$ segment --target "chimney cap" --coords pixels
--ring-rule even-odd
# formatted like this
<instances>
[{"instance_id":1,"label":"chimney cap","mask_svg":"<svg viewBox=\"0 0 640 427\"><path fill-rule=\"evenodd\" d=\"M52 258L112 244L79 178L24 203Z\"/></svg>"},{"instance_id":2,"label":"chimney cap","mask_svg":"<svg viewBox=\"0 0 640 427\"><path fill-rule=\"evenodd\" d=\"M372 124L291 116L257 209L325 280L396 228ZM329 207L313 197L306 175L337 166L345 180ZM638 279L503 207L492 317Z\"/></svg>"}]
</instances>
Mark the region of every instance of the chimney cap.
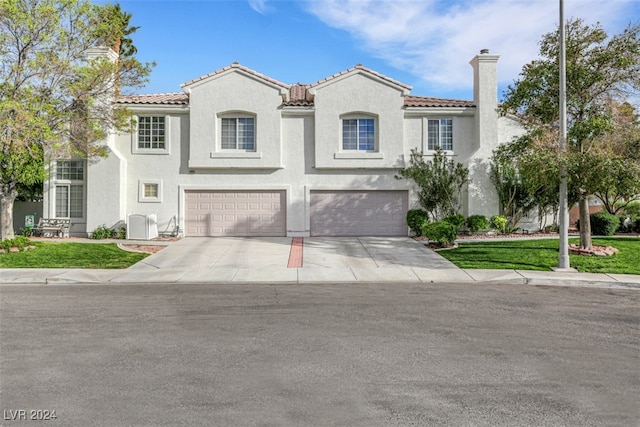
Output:
<instances>
[{"instance_id":1,"label":"chimney cap","mask_svg":"<svg viewBox=\"0 0 640 427\"><path fill-rule=\"evenodd\" d=\"M480 50L480 54L489 54L489 49L485 48Z\"/></svg>"}]
</instances>

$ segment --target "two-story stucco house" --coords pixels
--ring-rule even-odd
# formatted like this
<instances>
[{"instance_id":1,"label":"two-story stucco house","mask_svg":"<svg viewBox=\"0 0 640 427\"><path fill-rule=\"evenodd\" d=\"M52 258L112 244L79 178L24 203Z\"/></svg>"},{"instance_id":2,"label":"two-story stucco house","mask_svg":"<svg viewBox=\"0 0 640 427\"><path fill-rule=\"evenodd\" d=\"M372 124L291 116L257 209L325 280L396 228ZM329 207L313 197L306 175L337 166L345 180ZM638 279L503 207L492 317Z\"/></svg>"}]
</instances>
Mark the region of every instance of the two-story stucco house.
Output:
<instances>
[{"instance_id":1,"label":"two-story stucco house","mask_svg":"<svg viewBox=\"0 0 640 427\"><path fill-rule=\"evenodd\" d=\"M160 232L177 228L182 236L308 236L407 235L406 211L415 206L412 183L393 178L415 147L427 154L439 145L472 170L462 214L497 214L498 202L487 174L488 160L494 147L522 131L515 121L497 115L497 56L484 50L470 61L474 71L474 100L464 101L410 95L411 87L360 65L311 84L285 84L236 63L182 84L182 93L124 96L115 101L135 114L135 124L129 133L112 134L108 139L109 157L95 160L58 160L51 165L51 179L45 184L43 212L44 217L71 217L73 235L85 235L104 223L107 227L126 220L130 214L156 214Z\"/></svg>"}]
</instances>

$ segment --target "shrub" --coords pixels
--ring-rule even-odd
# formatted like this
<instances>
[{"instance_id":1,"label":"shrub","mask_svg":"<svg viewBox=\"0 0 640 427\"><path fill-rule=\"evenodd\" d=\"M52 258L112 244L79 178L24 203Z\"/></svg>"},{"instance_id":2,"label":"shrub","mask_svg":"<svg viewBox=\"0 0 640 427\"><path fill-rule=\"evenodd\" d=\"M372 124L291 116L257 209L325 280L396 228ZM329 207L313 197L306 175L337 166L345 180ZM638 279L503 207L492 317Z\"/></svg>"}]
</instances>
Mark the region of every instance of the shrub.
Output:
<instances>
[{"instance_id":1,"label":"shrub","mask_svg":"<svg viewBox=\"0 0 640 427\"><path fill-rule=\"evenodd\" d=\"M632 230L634 232L640 233L640 216L639 216L635 218L634 223Z\"/></svg>"},{"instance_id":2,"label":"shrub","mask_svg":"<svg viewBox=\"0 0 640 427\"><path fill-rule=\"evenodd\" d=\"M483 215L472 215L467 218L466 223L467 226L472 233L476 233L483 230L487 229L489 225L489 220Z\"/></svg>"},{"instance_id":3,"label":"shrub","mask_svg":"<svg viewBox=\"0 0 640 427\"><path fill-rule=\"evenodd\" d=\"M417 236L422 236L422 230L423 226L428 220L428 216L427 212L421 209L410 209L407 213L407 223L411 231Z\"/></svg>"},{"instance_id":4,"label":"shrub","mask_svg":"<svg viewBox=\"0 0 640 427\"><path fill-rule=\"evenodd\" d=\"M430 240L438 242L440 245L444 245L448 243L453 243L457 237L457 226L448 222L442 221L440 222L433 222L425 223L423 227L423 235L427 237Z\"/></svg>"},{"instance_id":5,"label":"shrub","mask_svg":"<svg viewBox=\"0 0 640 427\"><path fill-rule=\"evenodd\" d=\"M22 236L18 236L13 239L5 239L0 242L0 249L4 249L8 254L12 247L16 247L20 251L24 251L25 247L29 245L31 241L26 237Z\"/></svg>"},{"instance_id":6,"label":"shrub","mask_svg":"<svg viewBox=\"0 0 640 427\"><path fill-rule=\"evenodd\" d=\"M429 156L430 160L425 160L424 152L412 149L407 167L398 171L395 178L411 180L417 185L417 197L419 205L427 211L433 219L438 220L447 215L458 211L460 206L463 188L468 182L469 169L462 164L454 161L453 156L449 155L437 146L435 152Z\"/></svg>"},{"instance_id":7,"label":"shrub","mask_svg":"<svg viewBox=\"0 0 640 427\"><path fill-rule=\"evenodd\" d=\"M505 232L507 222L507 218L505 216L501 215L493 215L490 220L490 227L504 234Z\"/></svg>"},{"instance_id":8,"label":"shrub","mask_svg":"<svg viewBox=\"0 0 640 427\"><path fill-rule=\"evenodd\" d=\"M457 233L460 227L465 223L465 219L463 215L459 214L453 214L447 216L442 220L455 226L456 228L456 233Z\"/></svg>"},{"instance_id":9,"label":"shrub","mask_svg":"<svg viewBox=\"0 0 640 427\"><path fill-rule=\"evenodd\" d=\"M620 216L619 217L620 224L618 230L618 231L628 233L634 232L634 228L636 221L636 220L640 219L640 216L632 216L624 214Z\"/></svg>"},{"instance_id":10,"label":"shrub","mask_svg":"<svg viewBox=\"0 0 640 427\"><path fill-rule=\"evenodd\" d=\"M95 240L98 240L110 238L113 236L113 230L106 226L107 225L103 225L98 227L91 233L91 238Z\"/></svg>"},{"instance_id":11,"label":"shrub","mask_svg":"<svg viewBox=\"0 0 640 427\"><path fill-rule=\"evenodd\" d=\"M591 230L593 235L606 236L610 236L614 234L618 228L620 221L618 217L609 213L602 211L590 215Z\"/></svg>"},{"instance_id":12,"label":"shrub","mask_svg":"<svg viewBox=\"0 0 640 427\"><path fill-rule=\"evenodd\" d=\"M18 248L19 251L23 251L25 247L29 245L30 244L30 240L26 237L22 236L17 236L12 240L12 244L13 246Z\"/></svg>"},{"instance_id":13,"label":"shrub","mask_svg":"<svg viewBox=\"0 0 640 427\"><path fill-rule=\"evenodd\" d=\"M1 241L0 242L0 249L4 249L7 253L9 252L12 246L12 240L10 239L6 239Z\"/></svg>"},{"instance_id":14,"label":"shrub","mask_svg":"<svg viewBox=\"0 0 640 427\"><path fill-rule=\"evenodd\" d=\"M635 200L626 205L628 206L624 207L624 212L626 215L635 216L640 216L640 200Z\"/></svg>"},{"instance_id":15,"label":"shrub","mask_svg":"<svg viewBox=\"0 0 640 427\"><path fill-rule=\"evenodd\" d=\"M112 237L116 238L117 239L126 239L126 226L121 226L116 229L112 231Z\"/></svg>"}]
</instances>

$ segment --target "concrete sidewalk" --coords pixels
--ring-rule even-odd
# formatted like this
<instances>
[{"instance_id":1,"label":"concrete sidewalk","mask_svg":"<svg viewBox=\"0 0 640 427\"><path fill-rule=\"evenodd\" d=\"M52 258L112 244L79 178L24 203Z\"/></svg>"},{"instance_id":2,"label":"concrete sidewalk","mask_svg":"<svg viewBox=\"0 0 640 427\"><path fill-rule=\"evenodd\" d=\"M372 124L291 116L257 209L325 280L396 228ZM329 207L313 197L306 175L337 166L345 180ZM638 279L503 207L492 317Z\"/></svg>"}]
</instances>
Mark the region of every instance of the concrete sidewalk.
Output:
<instances>
[{"instance_id":1,"label":"concrete sidewalk","mask_svg":"<svg viewBox=\"0 0 640 427\"><path fill-rule=\"evenodd\" d=\"M0 284L19 284L148 283L210 283L214 284L231 283L377 283L383 282L406 283L481 283L491 282L553 286L581 286L640 289L640 275L630 275L518 270L487 270L461 269L415 240L408 238L363 237L357 238L304 238L302 268L287 268L293 238L275 237L271 238L186 238L173 242L152 242L168 246L129 268L121 270L60 269L0 269ZM142 244L150 242L132 242Z\"/></svg>"}]
</instances>

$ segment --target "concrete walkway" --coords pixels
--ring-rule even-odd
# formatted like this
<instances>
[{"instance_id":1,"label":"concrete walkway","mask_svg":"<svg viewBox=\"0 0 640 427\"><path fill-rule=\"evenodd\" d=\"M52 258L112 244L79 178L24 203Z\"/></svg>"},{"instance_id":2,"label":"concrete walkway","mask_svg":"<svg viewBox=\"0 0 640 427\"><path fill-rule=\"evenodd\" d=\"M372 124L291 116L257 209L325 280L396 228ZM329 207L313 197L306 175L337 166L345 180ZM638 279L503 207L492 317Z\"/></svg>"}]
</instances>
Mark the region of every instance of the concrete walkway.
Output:
<instances>
[{"instance_id":1,"label":"concrete walkway","mask_svg":"<svg viewBox=\"0 0 640 427\"><path fill-rule=\"evenodd\" d=\"M230 238L186 238L173 242L153 242L168 246L127 269L116 270L64 269L0 269L0 284L146 283L323 283L381 282L408 283L469 283L492 282L555 286L583 286L640 289L640 275L598 274L567 272L550 272L519 270L485 270L461 269L421 243L409 238L364 237L304 238L302 248L302 267L288 268L289 265L300 265L298 261L290 264L291 256L299 256L299 249L292 245L293 239L284 237L262 238ZM124 243L150 244L150 242L128 242Z\"/></svg>"}]
</instances>

